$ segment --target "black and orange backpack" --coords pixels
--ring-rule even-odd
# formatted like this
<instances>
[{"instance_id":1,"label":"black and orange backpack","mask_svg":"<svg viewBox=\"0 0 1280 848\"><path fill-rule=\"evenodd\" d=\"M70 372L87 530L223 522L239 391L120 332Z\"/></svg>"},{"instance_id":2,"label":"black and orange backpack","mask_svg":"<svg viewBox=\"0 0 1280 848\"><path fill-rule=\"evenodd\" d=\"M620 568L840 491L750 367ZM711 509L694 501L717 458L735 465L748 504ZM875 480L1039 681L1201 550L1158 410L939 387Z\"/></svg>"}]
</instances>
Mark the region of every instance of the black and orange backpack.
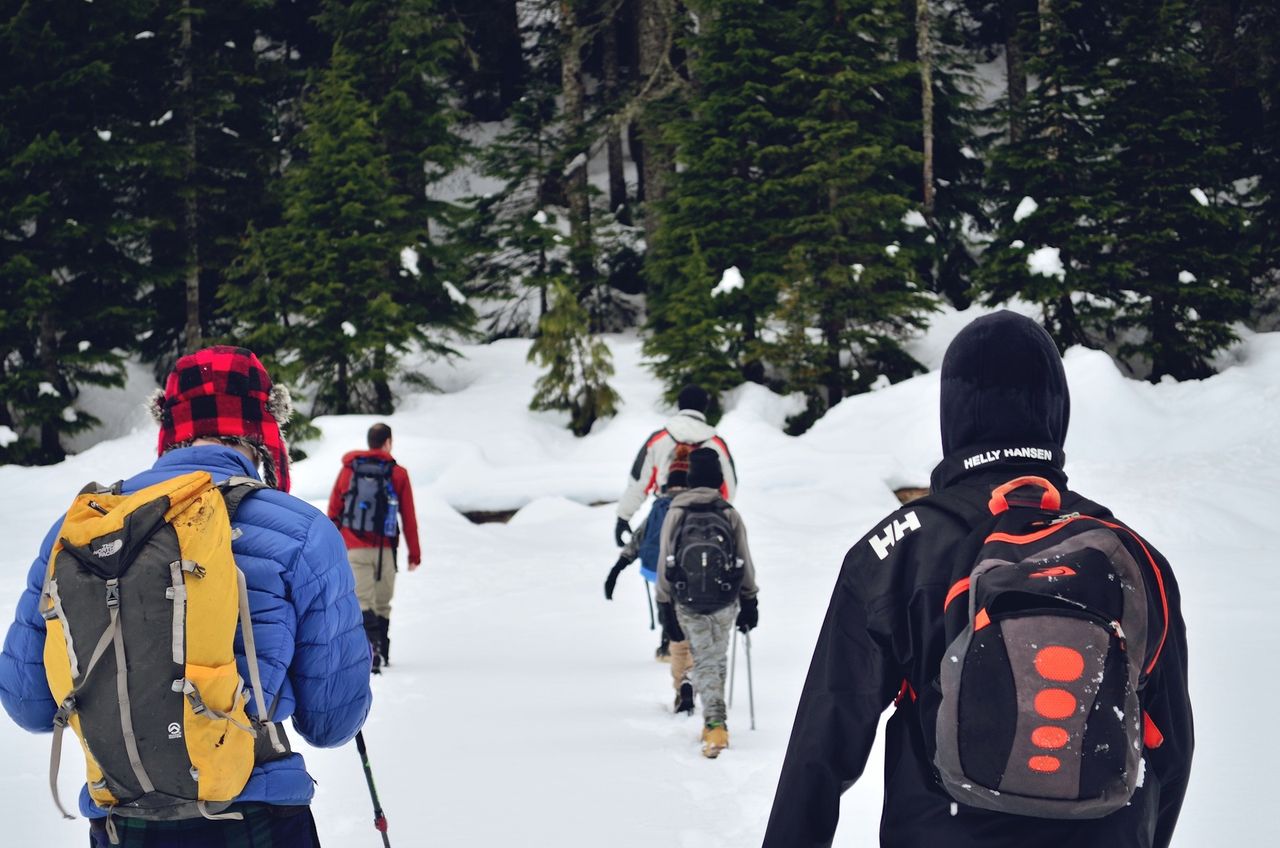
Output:
<instances>
[{"instance_id":1,"label":"black and orange backpack","mask_svg":"<svg viewBox=\"0 0 1280 848\"><path fill-rule=\"evenodd\" d=\"M958 802L998 812L1048 818L1099 818L1127 805L1141 779L1143 744L1157 745L1159 734L1142 710L1142 690L1157 661L1167 632L1167 603L1159 566L1141 538L1121 524L1079 513L1061 514L1061 494L1043 477L1020 477L996 489L968 549L978 552L956 572L943 609L946 648L936 684L941 695L936 718L935 768L943 788Z\"/></svg>"}]
</instances>

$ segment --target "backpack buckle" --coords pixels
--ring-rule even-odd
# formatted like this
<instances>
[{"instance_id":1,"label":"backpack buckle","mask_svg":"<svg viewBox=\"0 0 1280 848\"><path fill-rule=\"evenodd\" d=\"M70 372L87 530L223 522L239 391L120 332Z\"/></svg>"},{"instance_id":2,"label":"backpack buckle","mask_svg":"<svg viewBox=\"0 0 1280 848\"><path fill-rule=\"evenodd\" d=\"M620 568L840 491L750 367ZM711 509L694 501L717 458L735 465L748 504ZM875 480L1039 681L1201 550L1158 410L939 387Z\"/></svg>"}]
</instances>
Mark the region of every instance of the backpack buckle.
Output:
<instances>
[{"instance_id":1,"label":"backpack buckle","mask_svg":"<svg viewBox=\"0 0 1280 848\"><path fill-rule=\"evenodd\" d=\"M119 581L117 577L106 581L106 604L108 608L113 610L118 608L120 602L119 587Z\"/></svg>"},{"instance_id":2,"label":"backpack buckle","mask_svg":"<svg viewBox=\"0 0 1280 848\"><path fill-rule=\"evenodd\" d=\"M75 712L75 698L69 695L59 706L53 719L53 723L55 727L64 728L68 725L70 716Z\"/></svg>"},{"instance_id":3,"label":"backpack buckle","mask_svg":"<svg viewBox=\"0 0 1280 848\"><path fill-rule=\"evenodd\" d=\"M206 574L206 569L195 561L183 559L180 565L182 571L187 572L198 578L203 578Z\"/></svg>"}]
</instances>

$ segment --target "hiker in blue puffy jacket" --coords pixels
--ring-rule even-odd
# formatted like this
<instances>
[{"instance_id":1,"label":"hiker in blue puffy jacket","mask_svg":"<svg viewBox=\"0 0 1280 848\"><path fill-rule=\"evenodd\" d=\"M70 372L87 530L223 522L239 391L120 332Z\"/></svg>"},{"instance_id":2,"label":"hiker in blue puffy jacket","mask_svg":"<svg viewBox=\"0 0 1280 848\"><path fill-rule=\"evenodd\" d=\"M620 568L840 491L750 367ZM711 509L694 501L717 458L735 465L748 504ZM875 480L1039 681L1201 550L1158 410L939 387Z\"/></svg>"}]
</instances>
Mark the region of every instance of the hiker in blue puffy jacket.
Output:
<instances>
[{"instance_id":1,"label":"hiker in blue puffy jacket","mask_svg":"<svg viewBox=\"0 0 1280 848\"><path fill-rule=\"evenodd\" d=\"M292 728L311 745L333 748L350 740L363 724L371 704L370 653L341 536L324 513L288 493L288 456L278 425L288 413L287 393L272 385L258 358L245 349L221 347L182 357L153 406L161 421L158 459L152 468L123 482L125 494L195 471L207 471L216 482L236 475L261 479L274 488L258 490L242 502L232 524L242 532L232 543L233 554L247 581L252 622L266 703L275 723L292 717ZM106 846L109 833L125 845L188 846L245 844L307 848L318 844L310 808L314 783L296 751L258 763L231 809L243 819L158 821L112 816L92 803L86 789L81 792L80 811L91 820L91 845ZM33 565L0 658L0 701L13 720L31 732L50 732L56 709L44 669L45 622L37 609L50 555L62 518L48 534ZM241 642L237 636L236 653L241 678L250 680Z\"/></svg>"}]
</instances>

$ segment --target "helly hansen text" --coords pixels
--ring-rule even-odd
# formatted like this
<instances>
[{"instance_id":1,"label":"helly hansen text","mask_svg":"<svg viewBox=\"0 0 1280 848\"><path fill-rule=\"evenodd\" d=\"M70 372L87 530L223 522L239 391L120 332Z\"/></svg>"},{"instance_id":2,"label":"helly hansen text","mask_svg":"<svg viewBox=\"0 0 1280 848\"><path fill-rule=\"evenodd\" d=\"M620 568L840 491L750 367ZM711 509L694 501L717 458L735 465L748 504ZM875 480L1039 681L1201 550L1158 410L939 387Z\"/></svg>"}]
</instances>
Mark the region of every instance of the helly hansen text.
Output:
<instances>
[{"instance_id":1,"label":"helly hansen text","mask_svg":"<svg viewBox=\"0 0 1280 848\"><path fill-rule=\"evenodd\" d=\"M889 553L889 549L907 533L913 530L919 530L921 525L919 520L914 510L904 515L902 519L893 521L883 529L880 535L870 537L869 542L880 560L886 559Z\"/></svg>"},{"instance_id":2,"label":"helly hansen text","mask_svg":"<svg viewBox=\"0 0 1280 848\"><path fill-rule=\"evenodd\" d=\"M1054 457L1051 450L1033 447L1020 447L986 451L963 460L964 469L969 469L1002 459L1018 458L1050 461Z\"/></svg>"}]
</instances>

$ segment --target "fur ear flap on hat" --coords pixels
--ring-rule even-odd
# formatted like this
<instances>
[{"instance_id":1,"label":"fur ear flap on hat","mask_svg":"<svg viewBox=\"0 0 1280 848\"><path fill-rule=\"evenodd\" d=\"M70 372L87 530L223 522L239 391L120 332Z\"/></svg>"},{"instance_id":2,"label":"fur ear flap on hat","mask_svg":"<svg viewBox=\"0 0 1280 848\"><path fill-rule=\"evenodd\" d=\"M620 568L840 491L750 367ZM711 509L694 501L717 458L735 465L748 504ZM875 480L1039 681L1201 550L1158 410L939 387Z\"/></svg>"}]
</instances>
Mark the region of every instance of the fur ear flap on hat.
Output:
<instances>
[{"instance_id":1,"label":"fur ear flap on hat","mask_svg":"<svg viewBox=\"0 0 1280 848\"><path fill-rule=\"evenodd\" d=\"M161 388L156 388L148 397L146 403L146 407L153 420L158 424L163 422L165 398L165 391Z\"/></svg>"},{"instance_id":2,"label":"fur ear flap on hat","mask_svg":"<svg viewBox=\"0 0 1280 848\"><path fill-rule=\"evenodd\" d=\"M291 419L294 408L292 403L291 394L286 386L278 383L272 385L266 407L282 428Z\"/></svg>"}]
</instances>

